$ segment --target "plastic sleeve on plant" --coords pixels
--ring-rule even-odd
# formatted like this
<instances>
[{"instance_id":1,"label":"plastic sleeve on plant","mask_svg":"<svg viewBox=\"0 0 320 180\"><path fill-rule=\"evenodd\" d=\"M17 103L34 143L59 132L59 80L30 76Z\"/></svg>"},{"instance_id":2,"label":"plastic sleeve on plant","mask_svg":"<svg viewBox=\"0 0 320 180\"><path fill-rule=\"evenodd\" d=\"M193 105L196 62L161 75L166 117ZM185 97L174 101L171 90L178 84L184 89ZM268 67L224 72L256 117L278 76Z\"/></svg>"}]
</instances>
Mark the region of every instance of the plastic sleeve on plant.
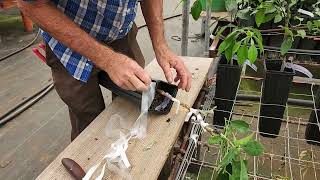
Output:
<instances>
[{"instance_id":1,"label":"plastic sleeve on plant","mask_svg":"<svg viewBox=\"0 0 320 180\"><path fill-rule=\"evenodd\" d=\"M120 115L116 114L115 114L113 115L112 115L106 125L105 132L106 136L109 138L115 138L119 139L120 132L121 133L125 133L129 131L133 124L129 122L124 120Z\"/></svg>"},{"instance_id":2,"label":"plastic sleeve on plant","mask_svg":"<svg viewBox=\"0 0 320 180\"><path fill-rule=\"evenodd\" d=\"M112 144L107 153L102 160L92 167L88 171L83 179L83 180L87 180L91 179L93 175L97 170L101 166L103 166L99 174L95 179L97 180L101 180L105 173L106 169L120 176L124 179L132 179L129 173L129 167L131 166L128 158L126 154L126 151L128 147L128 144L131 138L143 138L146 136L147 128L147 122L148 110L154 98L155 94L155 89L156 83L151 83L148 90L142 94L141 108L141 112L138 118L130 130L127 124L121 124L122 117L117 114L113 115L107 125L111 125L116 129L111 132L106 132L108 137L115 137L118 132L120 136L118 140ZM119 128L126 126L129 130L129 133L125 135ZM111 130L108 126L105 130ZM116 123L117 120L121 122Z\"/></svg>"}]
</instances>

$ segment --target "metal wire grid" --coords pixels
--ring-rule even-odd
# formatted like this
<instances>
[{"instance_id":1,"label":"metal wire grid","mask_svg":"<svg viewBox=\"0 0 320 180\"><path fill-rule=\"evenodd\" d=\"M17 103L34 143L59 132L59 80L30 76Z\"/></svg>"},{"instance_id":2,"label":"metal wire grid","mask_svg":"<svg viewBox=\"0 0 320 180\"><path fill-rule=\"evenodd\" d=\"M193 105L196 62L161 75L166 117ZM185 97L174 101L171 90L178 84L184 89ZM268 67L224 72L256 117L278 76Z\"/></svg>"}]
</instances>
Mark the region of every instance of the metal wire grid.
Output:
<instances>
[{"instance_id":1,"label":"metal wire grid","mask_svg":"<svg viewBox=\"0 0 320 180\"><path fill-rule=\"evenodd\" d=\"M260 116L260 110L261 102L246 102L237 100L237 96L241 94L257 94L261 96L263 87L263 82L260 92L239 90L241 79L238 88L236 98L234 100L222 99L226 101L233 101L233 107L230 113L230 118L235 119L241 119L247 121L251 126L251 131L255 133L255 139L263 144L265 148L264 155L257 157L248 157L248 161L249 175L251 179L317 179L320 175L320 157L317 157L320 151L320 147L313 145L307 144L304 135L309 115L313 109L316 112L315 95L314 93L315 85L311 84L310 95L306 94L289 94L296 96L302 96L313 100L314 107L312 108L285 105L285 109L284 118L280 119L282 122L280 133L277 138L268 138L260 136L258 127ZM218 146L207 145L208 134L203 132L201 126L193 121L193 127L191 132L188 146L175 179L212 179L221 155ZM210 109L214 98L215 86L212 86L204 104L203 109L208 111ZM187 170L191 167L197 171L196 176L186 176ZM194 158L199 144L201 147L201 155L200 160ZM247 103L253 107L249 110L243 110L243 103ZM205 117L205 122L212 123L212 116ZM319 120L317 114L315 113L317 121L316 125L320 128ZM198 141L201 134L202 140Z\"/></svg>"}]
</instances>

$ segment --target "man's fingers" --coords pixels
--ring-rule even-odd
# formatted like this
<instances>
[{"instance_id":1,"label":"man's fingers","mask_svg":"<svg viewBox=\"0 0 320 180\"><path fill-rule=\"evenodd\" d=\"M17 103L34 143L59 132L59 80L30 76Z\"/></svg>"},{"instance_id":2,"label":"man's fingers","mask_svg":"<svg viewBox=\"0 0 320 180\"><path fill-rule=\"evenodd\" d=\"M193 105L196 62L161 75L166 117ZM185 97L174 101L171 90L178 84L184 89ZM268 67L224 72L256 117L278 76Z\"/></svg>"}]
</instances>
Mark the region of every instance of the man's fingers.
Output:
<instances>
[{"instance_id":1,"label":"man's fingers","mask_svg":"<svg viewBox=\"0 0 320 180\"><path fill-rule=\"evenodd\" d=\"M169 83L172 83L173 81L173 76L171 71L170 68L169 64L166 64L162 67L166 78Z\"/></svg>"},{"instance_id":2,"label":"man's fingers","mask_svg":"<svg viewBox=\"0 0 320 180\"><path fill-rule=\"evenodd\" d=\"M178 76L179 74L180 80L179 87L184 90L186 90L188 81L187 73L185 71L186 67L185 69L184 64L180 63L178 64L177 64L175 68L177 72Z\"/></svg>"},{"instance_id":3,"label":"man's fingers","mask_svg":"<svg viewBox=\"0 0 320 180\"><path fill-rule=\"evenodd\" d=\"M174 80L176 82L178 82L180 79L179 75L177 74Z\"/></svg>"},{"instance_id":4,"label":"man's fingers","mask_svg":"<svg viewBox=\"0 0 320 180\"><path fill-rule=\"evenodd\" d=\"M188 72L188 81L186 91L189 92L191 88L192 78L191 74Z\"/></svg>"},{"instance_id":5,"label":"man's fingers","mask_svg":"<svg viewBox=\"0 0 320 180\"><path fill-rule=\"evenodd\" d=\"M139 68L135 73L135 74L145 85L149 86L151 83L151 78L140 66Z\"/></svg>"},{"instance_id":6,"label":"man's fingers","mask_svg":"<svg viewBox=\"0 0 320 180\"><path fill-rule=\"evenodd\" d=\"M144 84L138 77L134 76L131 76L129 80L136 89L137 90L141 91L145 91L148 90L148 85Z\"/></svg>"},{"instance_id":7,"label":"man's fingers","mask_svg":"<svg viewBox=\"0 0 320 180\"><path fill-rule=\"evenodd\" d=\"M137 90L135 86L128 80L126 84L125 85L128 89L126 90L136 91Z\"/></svg>"}]
</instances>

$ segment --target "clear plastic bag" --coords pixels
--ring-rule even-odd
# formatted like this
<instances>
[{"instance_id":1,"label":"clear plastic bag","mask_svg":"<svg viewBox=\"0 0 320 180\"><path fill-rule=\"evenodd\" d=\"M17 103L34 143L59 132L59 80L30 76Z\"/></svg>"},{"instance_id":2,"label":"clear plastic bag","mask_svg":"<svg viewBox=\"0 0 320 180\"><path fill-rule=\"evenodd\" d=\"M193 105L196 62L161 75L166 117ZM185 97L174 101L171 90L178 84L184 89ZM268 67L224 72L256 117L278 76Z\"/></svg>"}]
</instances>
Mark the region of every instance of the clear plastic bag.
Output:
<instances>
[{"instance_id":1,"label":"clear plastic bag","mask_svg":"<svg viewBox=\"0 0 320 180\"><path fill-rule=\"evenodd\" d=\"M114 114L114 116L113 114L108 122L107 122L105 130L105 133L108 138L112 138L119 139L120 137L120 133L127 134L132 126L132 123L129 122L124 120L120 115L116 114Z\"/></svg>"}]
</instances>

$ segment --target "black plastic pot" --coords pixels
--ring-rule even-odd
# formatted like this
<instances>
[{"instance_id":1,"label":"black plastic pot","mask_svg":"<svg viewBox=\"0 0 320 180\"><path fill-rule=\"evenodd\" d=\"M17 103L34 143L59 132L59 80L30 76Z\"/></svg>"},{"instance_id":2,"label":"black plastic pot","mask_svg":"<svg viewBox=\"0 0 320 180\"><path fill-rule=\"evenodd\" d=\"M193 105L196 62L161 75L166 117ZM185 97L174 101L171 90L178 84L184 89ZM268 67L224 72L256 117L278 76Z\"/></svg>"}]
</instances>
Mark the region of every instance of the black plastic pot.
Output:
<instances>
[{"instance_id":1,"label":"black plastic pot","mask_svg":"<svg viewBox=\"0 0 320 180\"><path fill-rule=\"evenodd\" d=\"M173 105L173 101L170 101L168 105L163 109L159 110L156 110L157 105L158 106L164 101L165 97L157 92L155 94L155 98L152 103L149 109L149 112L153 112L157 114L168 114L170 111ZM178 87L175 85L170 84L163 81L156 81L156 90L162 90L168 93L173 97L176 97L178 91Z\"/></svg>"},{"instance_id":2,"label":"black plastic pot","mask_svg":"<svg viewBox=\"0 0 320 180\"><path fill-rule=\"evenodd\" d=\"M309 39L305 38L301 40L299 44L299 49L312 50L316 50L320 43L320 41L310 40L312 39ZM297 55L297 59L303 61L310 61L315 60L320 58L316 56L306 55Z\"/></svg>"},{"instance_id":3,"label":"black plastic pot","mask_svg":"<svg viewBox=\"0 0 320 180\"><path fill-rule=\"evenodd\" d=\"M316 114L314 110L310 113L309 122L306 128L305 134L305 138L309 144L318 145L319 147L320 143L320 134L317 118L318 117L320 120L320 112L318 109L317 111L317 117Z\"/></svg>"},{"instance_id":4,"label":"black plastic pot","mask_svg":"<svg viewBox=\"0 0 320 180\"><path fill-rule=\"evenodd\" d=\"M266 60L265 63L267 71L266 72L263 85L262 97L261 102L262 104L260 108L259 131L262 136L275 138L279 133L283 116L288 98L288 96L292 83L293 77L295 73L292 69L285 68L283 72L279 71L281 70L282 60Z\"/></svg>"},{"instance_id":5,"label":"black plastic pot","mask_svg":"<svg viewBox=\"0 0 320 180\"><path fill-rule=\"evenodd\" d=\"M221 56L217 70L216 82L215 103L217 107L214 113L213 123L214 125L223 126L225 125L225 119L229 119L230 113L232 109L233 104L233 100L235 99L238 86L240 80L240 76L241 70L238 64L234 60L234 65L228 64L226 58L223 56Z\"/></svg>"},{"instance_id":6,"label":"black plastic pot","mask_svg":"<svg viewBox=\"0 0 320 180\"><path fill-rule=\"evenodd\" d=\"M318 110L320 107L320 88L318 88L318 90L316 94L315 100L316 110L317 108L317 113L316 115L315 110L312 111L309 118L309 122L306 128L305 134L305 138L307 141L307 143L315 145L320 145L320 132L318 124L318 119L320 123L320 111Z\"/></svg>"},{"instance_id":7,"label":"black plastic pot","mask_svg":"<svg viewBox=\"0 0 320 180\"><path fill-rule=\"evenodd\" d=\"M110 78L105 72L102 72L98 75L102 77L99 78L99 84L100 84L111 91L115 94L129 99L134 102L141 104L142 96L141 92L125 90L121 88L112 82ZM152 103L149 109L149 112L152 112L156 114L168 114L170 111L173 105L173 101L170 101L164 109L158 110L154 109L158 106L164 101L165 97L161 95L156 91L155 94L155 98ZM156 82L156 90L162 90L168 93L173 97L176 97L178 91L178 87L175 85L170 84L163 81L157 80L153 80L153 82Z\"/></svg>"}]
</instances>

